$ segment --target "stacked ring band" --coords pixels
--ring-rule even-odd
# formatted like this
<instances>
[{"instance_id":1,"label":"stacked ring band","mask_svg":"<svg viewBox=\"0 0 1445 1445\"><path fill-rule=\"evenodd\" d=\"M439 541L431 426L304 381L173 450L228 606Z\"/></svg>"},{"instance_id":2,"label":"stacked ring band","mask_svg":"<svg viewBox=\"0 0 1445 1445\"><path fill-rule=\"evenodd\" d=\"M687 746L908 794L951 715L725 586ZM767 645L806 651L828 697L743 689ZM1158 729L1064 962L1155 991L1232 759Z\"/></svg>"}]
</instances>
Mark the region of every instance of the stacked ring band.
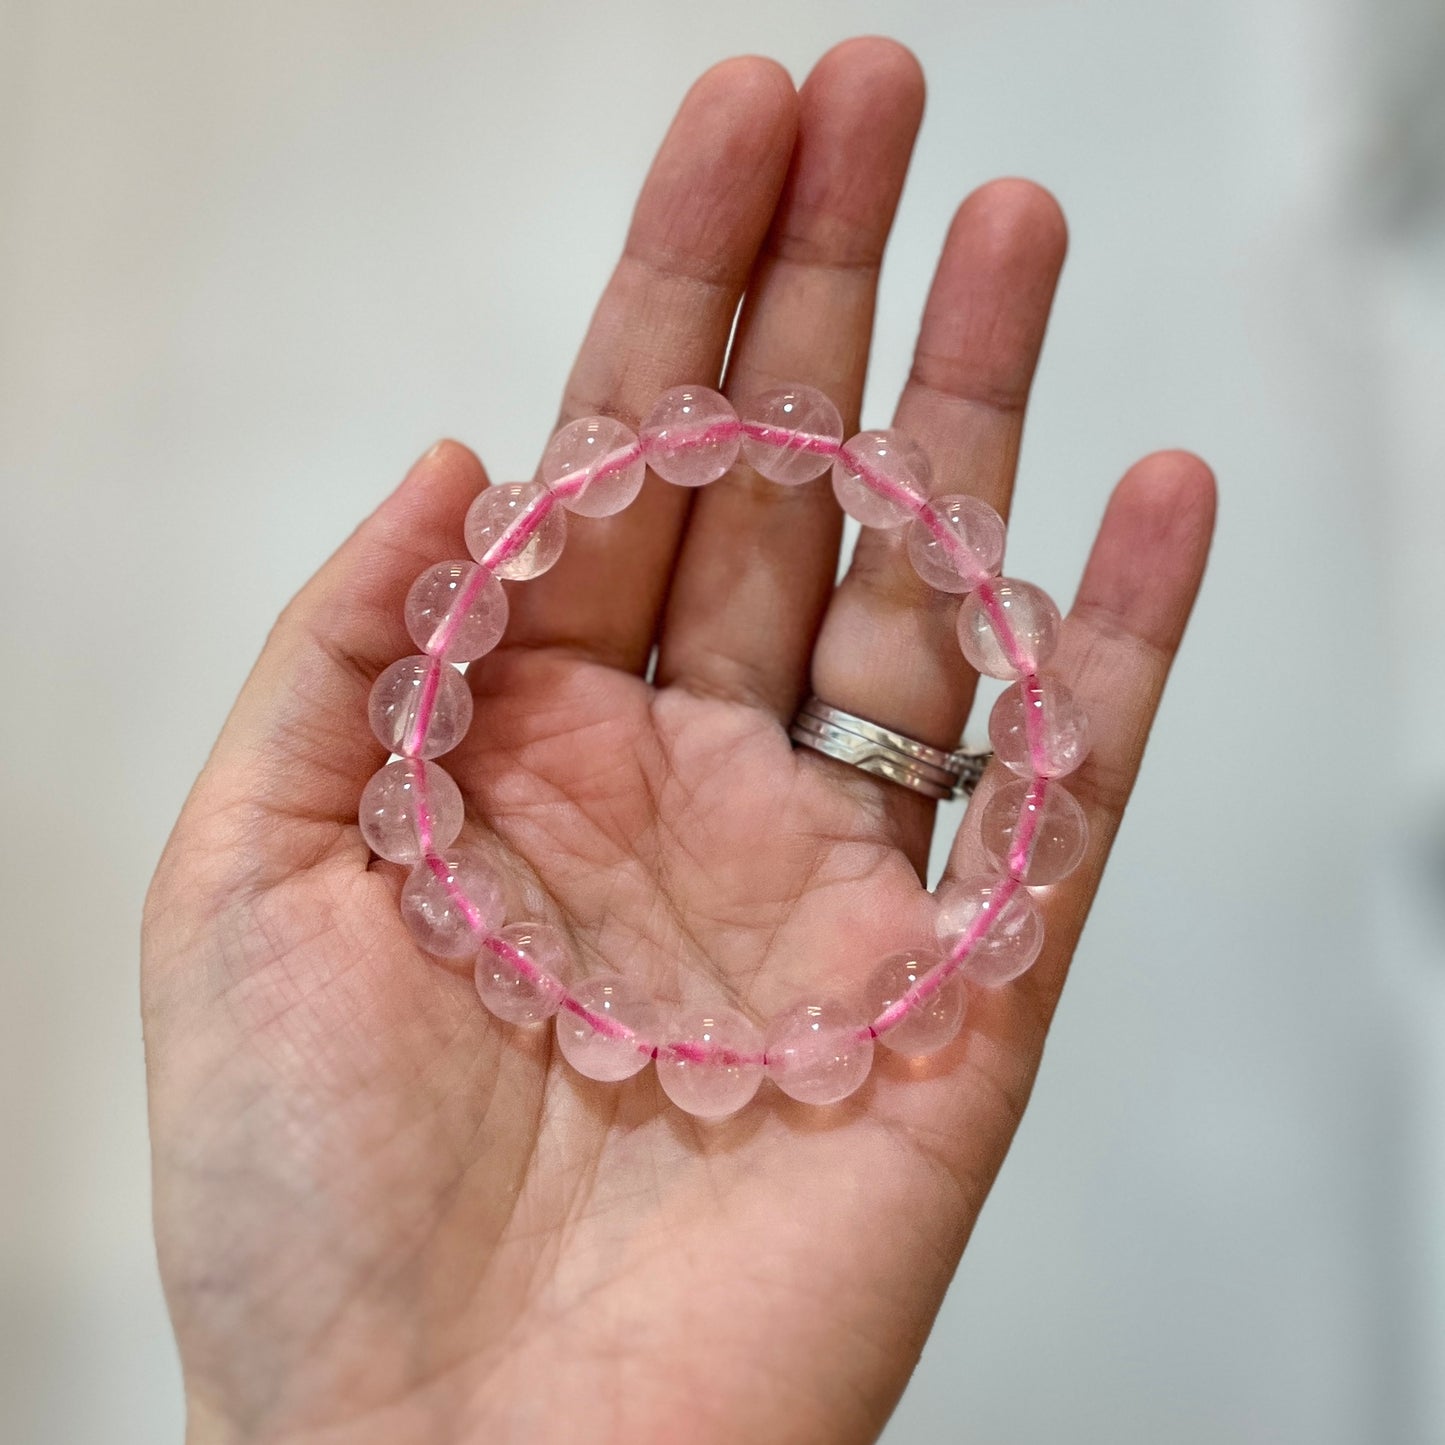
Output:
<instances>
[{"instance_id":1,"label":"stacked ring band","mask_svg":"<svg viewBox=\"0 0 1445 1445\"><path fill-rule=\"evenodd\" d=\"M877 1044L911 1057L935 1053L957 1036L971 987L1002 987L1030 967L1043 946L1043 916L1031 891L1062 880L1080 863L1088 839L1083 809L1058 780L1080 766L1088 750L1087 718L1060 681L1040 670L1056 648L1061 618L1053 600L1031 583L1000 576L1006 529L995 510L963 494L929 497L930 462L917 444L898 430L867 430L845 441L839 412L822 392L793 384L766 391L737 410L714 389L680 385L659 398L637 433L610 417L587 417L566 425L550 440L535 481L487 487L468 509L465 532L470 559L441 562L421 573L406 598L405 619L419 650L379 675L368 700L372 730L393 756L365 786L358 814L362 835L375 855L411 868L401 893L401 916L420 949L439 957L471 959L480 1000L499 1020L522 1027L551 1023L563 1058L589 1079L620 1082L653 1065L661 1087L677 1106L701 1118L730 1115L753 1098L765 1077L791 1098L824 1106L850 1096L868 1077ZM472 695L458 668L492 651L503 635L509 608L503 581L524 582L551 568L564 548L570 517L601 517L621 511L636 497L649 468L666 483L696 488L724 477L739 460L776 485L806 485L829 471L838 504L865 527L903 530L907 555L922 580L961 599L956 626L963 656L979 673L1011 681L990 713L989 734L997 761L1017 776L989 792L978 829L990 872L946 884L939 894L934 939L912 940L880 961L855 997L807 996L761 1024L732 1006L669 1009L617 973L582 975L564 930L548 922L505 919L501 881L478 856L456 848L465 812L460 790L435 760L459 744L471 722ZM812 699L794 720L794 740L933 798L952 796L980 766L981 756L929 747Z\"/></svg>"},{"instance_id":2,"label":"stacked ring band","mask_svg":"<svg viewBox=\"0 0 1445 1445\"><path fill-rule=\"evenodd\" d=\"M950 751L941 750L811 697L800 708L789 730L792 741L935 800L950 800L973 792L992 753L961 749Z\"/></svg>"}]
</instances>

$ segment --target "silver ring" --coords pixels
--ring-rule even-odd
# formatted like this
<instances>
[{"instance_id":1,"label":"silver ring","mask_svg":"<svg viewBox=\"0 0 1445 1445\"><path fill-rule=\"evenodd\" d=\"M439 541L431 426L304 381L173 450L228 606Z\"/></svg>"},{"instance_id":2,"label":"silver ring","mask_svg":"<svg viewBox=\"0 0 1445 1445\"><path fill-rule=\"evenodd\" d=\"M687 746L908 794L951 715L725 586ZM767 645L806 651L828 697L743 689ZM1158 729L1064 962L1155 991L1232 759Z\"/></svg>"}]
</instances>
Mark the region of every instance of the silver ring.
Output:
<instances>
[{"instance_id":1,"label":"silver ring","mask_svg":"<svg viewBox=\"0 0 1445 1445\"><path fill-rule=\"evenodd\" d=\"M824 703L816 697L810 697L799 710L788 732L793 742L934 799L949 800L971 794L993 754L988 750L973 750L963 747L952 751L936 748Z\"/></svg>"}]
</instances>

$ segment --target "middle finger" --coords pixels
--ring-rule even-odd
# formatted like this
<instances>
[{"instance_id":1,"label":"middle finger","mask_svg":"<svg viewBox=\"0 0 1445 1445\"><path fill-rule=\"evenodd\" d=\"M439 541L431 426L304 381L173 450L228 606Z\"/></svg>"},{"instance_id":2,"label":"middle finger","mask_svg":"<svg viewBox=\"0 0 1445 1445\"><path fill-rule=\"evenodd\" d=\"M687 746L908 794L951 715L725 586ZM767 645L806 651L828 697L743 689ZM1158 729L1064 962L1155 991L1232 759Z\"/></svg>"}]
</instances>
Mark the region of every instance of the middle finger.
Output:
<instances>
[{"instance_id":1,"label":"middle finger","mask_svg":"<svg viewBox=\"0 0 1445 1445\"><path fill-rule=\"evenodd\" d=\"M896 42L870 38L845 42L824 55L801 88L798 138L784 195L748 289L724 388L735 406L770 385L798 382L820 389L841 412L846 435L855 430L869 351L879 268L922 113L923 78L915 57ZM660 639L657 682L764 707L786 720L800 701L816 629L832 590L843 521L826 474L797 486L777 486L741 461L697 497L685 536Z\"/></svg>"}]
</instances>

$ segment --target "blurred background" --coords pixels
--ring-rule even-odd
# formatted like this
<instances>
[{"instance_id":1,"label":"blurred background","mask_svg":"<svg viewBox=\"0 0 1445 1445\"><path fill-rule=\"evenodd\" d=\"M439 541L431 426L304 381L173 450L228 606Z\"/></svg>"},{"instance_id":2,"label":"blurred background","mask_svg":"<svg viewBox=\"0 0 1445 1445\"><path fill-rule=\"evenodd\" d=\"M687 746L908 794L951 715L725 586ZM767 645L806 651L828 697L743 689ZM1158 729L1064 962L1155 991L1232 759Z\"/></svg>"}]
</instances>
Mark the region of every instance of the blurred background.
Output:
<instances>
[{"instance_id":1,"label":"blurred background","mask_svg":"<svg viewBox=\"0 0 1445 1445\"><path fill-rule=\"evenodd\" d=\"M164 0L0 0L0 675L10 679L0 766L0 1439L19 1445L179 1441L183 1402L151 1245L136 959L140 898L170 824L275 613L300 582L437 436L460 435L503 477L529 474L652 149L692 76L727 53L765 51L801 75L835 39L883 29L914 47L929 74L930 106L886 268L865 421L888 417L946 220L964 191L995 174L1026 173L1053 188L1070 216L1074 241L1035 395L1012 545L1040 584L1069 596L1109 487L1132 458L1162 445L1193 447L1217 467L1223 504L1215 558L1105 890L1082 945L1029 1113L887 1442L1420 1444L1445 1440L1445 590L1445 14L1437 0L739 1L718 5L331 0L227 6Z\"/></svg>"}]
</instances>

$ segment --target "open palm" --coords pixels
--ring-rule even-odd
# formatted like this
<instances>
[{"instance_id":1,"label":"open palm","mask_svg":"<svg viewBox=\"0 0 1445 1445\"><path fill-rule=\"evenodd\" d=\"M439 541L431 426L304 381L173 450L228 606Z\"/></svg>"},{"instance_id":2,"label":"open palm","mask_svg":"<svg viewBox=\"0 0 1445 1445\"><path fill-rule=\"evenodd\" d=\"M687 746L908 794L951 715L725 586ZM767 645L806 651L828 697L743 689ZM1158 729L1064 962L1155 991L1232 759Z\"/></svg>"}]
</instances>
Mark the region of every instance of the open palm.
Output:
<instances>
[{"instance_id":1,"label":"open palm","mask_svg":"<svg viewBox=\"0 0 1445 1445\"><path fill-rule=\"evenodd\" d=\"M468 450L436 446L285 611L180 819L147 900L144 980L160 1258L185 1366L192 1441L854 1441L874 1438L902 1388L1024 1107L1049 1022L1201 573L1213 511L1209 473L1190 456L1163 453L1137 465L1115 492L1065 630L1058 668L1094 718L1095 750L1073 786L1092 823L1087 862L1045 900L1050 939L1036 968L1003 990L973 991L959 1040L923 1065L881 1057L867 1086L839 1107L811 1111L774 1092L723 1124L702 1124L669 1105L648 1073L622 1086L582 1080L557 1058L549 1031L506 1028L481 1009L466 971L419 954L396 914L401 870L371 860L354 822L359 789L383 759L363 717L371 680L409 644L400 599L423 566L460 553L462 512L487 479ZM614 519L575 522L561 563L541 580L513 586L505 645L469 670L478 708L467 742L444 761L469 800L465 844L489 856L507 882L509 915L557 922L586 970L615 969L677 998L730 996L761 1016L808 991L847 994L882 954L929 937L932 904L920 881L934 819L928 802L788 743L785 724L806 692L942 747L956 742L974 686L951 635L955 603L917 582L892 537L867 533L842 584L833 587L842 520L825 483L776 489L740 467L695 497L650 477L638 502ZM853 41L827 54L799 93L772 63L748 58L714 68L691 90L644 186L622 262L601 301L562 409L636 419L666 385L718 380L736 397L781 379L818 385L856 423L880 259L922 106L913 57L887 41ZM931 453L935 493L968 491L1007 506L1026 394L1063 252L1063 224L1049 196L1024 182L995 182L963 203L946 241L898 419ZM968 824L949 863L951 873L979 871Z\"/></svg>"}]
</instances>

